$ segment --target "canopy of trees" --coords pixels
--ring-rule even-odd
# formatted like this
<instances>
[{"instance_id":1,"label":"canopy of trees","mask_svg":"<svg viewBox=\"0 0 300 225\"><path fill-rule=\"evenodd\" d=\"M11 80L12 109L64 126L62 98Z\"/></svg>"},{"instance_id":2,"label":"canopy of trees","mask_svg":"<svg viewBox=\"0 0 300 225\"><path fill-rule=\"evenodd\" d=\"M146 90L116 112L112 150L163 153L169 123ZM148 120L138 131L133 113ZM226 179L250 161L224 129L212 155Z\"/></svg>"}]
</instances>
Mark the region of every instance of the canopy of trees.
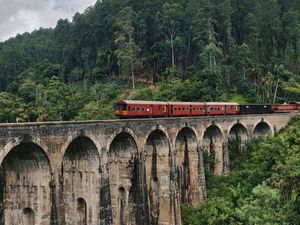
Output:
<instances>
[{"instance_id":1,"label":"canopy of trees","mask_svg":"<svg viewBox=\"0 0 300 225\"><path fill-rule=\"evenodd\" d=\"M112 117L112 101L118 98L128 98L199 101L214 100L237 100L251 102L264 102L300 100L299 56L300 50L300 2L295 0L250 0L246 1L236 0L130 0L103 0L97 1L94 6L86 9L84 13L76 13L71 21L60 19L54 29L42 29L16 36L0 44L0 91L11 94L0 94L0 102L5 102L5 110L1 105L0 122L13 122L17 116L30 121L84 119L98 119ZM111 94L103 91L114 92L113 97L107 97Z\"/></svg>"}]
</instances>

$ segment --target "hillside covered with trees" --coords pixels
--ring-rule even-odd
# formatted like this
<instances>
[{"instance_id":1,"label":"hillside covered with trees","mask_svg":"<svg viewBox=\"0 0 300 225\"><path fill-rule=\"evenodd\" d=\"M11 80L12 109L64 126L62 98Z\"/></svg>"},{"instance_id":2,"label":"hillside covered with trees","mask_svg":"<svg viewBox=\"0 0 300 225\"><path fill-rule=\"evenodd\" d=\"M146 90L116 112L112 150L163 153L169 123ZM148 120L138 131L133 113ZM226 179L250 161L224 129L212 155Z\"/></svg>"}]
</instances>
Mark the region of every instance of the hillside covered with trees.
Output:
<instances>
[{"instance_id":1,"label":"hillside covered with trees","mask_svg":"<svg viewBox=\"0 0 300 225\"><path fill-rule=\"evenodd\" d=\"M76 13L71 21L60 19L54 29L40 29L33 32L19 35L0 44L0 122L15 122L17 117L29 121L100 119L113 118L112 102L119 98L153 100L214 101L260 102L300 100L300 2L296 0L249 0L245 1L237 0L103 0L90 7L82 14Z\"/></svg>"},{"instance_id":2,"label":"hillside covered with trees","mask_svg":"<svg viewBox=\"0 0 300 225\"><path fill-rule=\"evenodd\" d=\"M265 140L260 140L253 144L249 143L243 154L236 154L233 143L230 150L232 158L230 175L226 177L217 177L207 174L208 195L208 199L196 206L190 206L186 205L182 207L183 224L188 225L299 225L300 217L300 132L300 117L294 119L275 137L270 137Z\"/></svg>"}]
</instances>

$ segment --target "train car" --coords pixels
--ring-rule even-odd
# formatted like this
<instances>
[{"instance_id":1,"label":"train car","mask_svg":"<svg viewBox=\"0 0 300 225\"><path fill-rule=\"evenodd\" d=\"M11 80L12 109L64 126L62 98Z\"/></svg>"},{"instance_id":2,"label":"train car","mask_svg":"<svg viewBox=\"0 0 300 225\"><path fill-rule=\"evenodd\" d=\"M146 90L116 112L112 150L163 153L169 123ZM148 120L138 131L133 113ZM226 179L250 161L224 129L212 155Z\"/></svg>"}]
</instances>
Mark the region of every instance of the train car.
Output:
<instances>
[{"instance_id":1,"label":"train car","mask_svg":"<svg viewBox=\"0 0 300 225\"><path fill-rule=\"evenodd\" d=\"M169 116L175 117L178 116L197 116L206 115L206 103L200 102L168 102L169 106Z\"/></svg>"},{"instance_id":2,"label":"train car","mask_svg":"<svg viewBox=\"0 0 300 225\"><path fill-rule=\"evenodd\" d=\"M206 114L209 115L234 115L239 113L239 105L238 103L228 102L221 102L223 103L215 102L207 102L206 105Z\"/></svg>"},{"instance_id":3,"label":"train car","mask_svg":"<svg viewBox=\"0 0 300 225\"><path fill-rule=\"evenodd\" d=\"M286 104L288 103L282 104L273 104L272 107L273 112L287 112L296 111L297 109L297 103L295 102L296 103L292 103Z\"/></svg>"},{"instance_id":4,"label":"train car","mask_svg":"<svg viewBox=\"0 0 300 225\"><path fill-rule=\"evenodd\" d=\"M128 100L121 100L123 101L118 101L114 106L116 115L121 118L145 117L163 117L168 116L168 104L167 102L157 101L148 101Z\"/></svg>"},{"instance_id":5,"label":"train car","mask_svg":"<svg viewBox=\"0 0 300 225\"><path fill-rule=\"evenodd\" d=\"M206 115L206 103L200 102L191 102L191 116L201 116Z\"/></svg>"},{"instance_id":6,"label":"train car","mask_svg":"<svg viewBox=\"0 0 300 225\"><path fill-rule=\"evenodd\" d=\"M168 107L169 116L175 116L173 117L180 116L190 116L191 114L191 103L189 102L168 102Z\"/></svg>"},{"instance_id":7,"label":"train car","mask_svg":"<svg viewBox=\"0 0 300 225\"><path fill-rule=\"evenodd\" d=\"M262 114L271 113L273 112L271 104L240 104L240 114Z\"/></svg>"}]
</instances>

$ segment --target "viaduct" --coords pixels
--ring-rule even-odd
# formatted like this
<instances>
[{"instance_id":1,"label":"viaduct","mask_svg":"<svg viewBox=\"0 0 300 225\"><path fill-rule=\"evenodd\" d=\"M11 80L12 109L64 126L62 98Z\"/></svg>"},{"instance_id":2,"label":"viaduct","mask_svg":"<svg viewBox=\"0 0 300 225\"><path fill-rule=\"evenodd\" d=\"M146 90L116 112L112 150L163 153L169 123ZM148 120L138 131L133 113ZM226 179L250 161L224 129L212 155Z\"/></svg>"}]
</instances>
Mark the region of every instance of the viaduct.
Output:
<instances>
[{"instance_id":1,"label":"viaduct","mask_svg":"<svg viewBox=\"0 0 300 225\"><path fill-rule=\"evenodd\" d=\"M5 225L181 225L180 206L181 202L195 204L206 198L205 170L203 152L207 151L209 156L213 156L213 164L210 168L215 175L226 175L229 171L230 165L227 145L230 138L239 139L241 149L243 144L247 140L268 135L273 135L289 122L296 113L272 114L204 117L136 119L101 121L26 123L18 124L0 124L0 162L3 169L3 220Z\"/></svg>"}]
</instances>

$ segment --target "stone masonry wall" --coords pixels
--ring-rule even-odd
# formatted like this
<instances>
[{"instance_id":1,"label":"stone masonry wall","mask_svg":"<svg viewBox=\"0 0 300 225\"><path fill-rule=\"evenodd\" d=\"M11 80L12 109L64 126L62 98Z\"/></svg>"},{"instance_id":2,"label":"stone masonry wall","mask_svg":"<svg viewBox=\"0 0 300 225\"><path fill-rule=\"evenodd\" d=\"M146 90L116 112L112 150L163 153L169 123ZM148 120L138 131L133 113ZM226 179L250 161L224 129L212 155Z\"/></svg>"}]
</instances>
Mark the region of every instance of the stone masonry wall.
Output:
<instances>
[{"instance_id":1,"label":"stone masonry wall","mask_svg":"<svg viewBox=\"0 0 300 225\"><path fill-rule=\"evenodd\" d=\"M241 149L245 140L276 133L282 127L296 114L272 114L268 115L252 115L242 116L139 119L104 121L30 123L18 124L0 124L0 162L5 172L4 204L5 224L40 225L146 225L181 225L180 210L180 203L196 204L206 197L206 190L203 154L206 150L213 160L211 168L216 175L228 174L230 167L229 156L227 145L229 138L240 140Z\"/></svg>"}]
</instances>

